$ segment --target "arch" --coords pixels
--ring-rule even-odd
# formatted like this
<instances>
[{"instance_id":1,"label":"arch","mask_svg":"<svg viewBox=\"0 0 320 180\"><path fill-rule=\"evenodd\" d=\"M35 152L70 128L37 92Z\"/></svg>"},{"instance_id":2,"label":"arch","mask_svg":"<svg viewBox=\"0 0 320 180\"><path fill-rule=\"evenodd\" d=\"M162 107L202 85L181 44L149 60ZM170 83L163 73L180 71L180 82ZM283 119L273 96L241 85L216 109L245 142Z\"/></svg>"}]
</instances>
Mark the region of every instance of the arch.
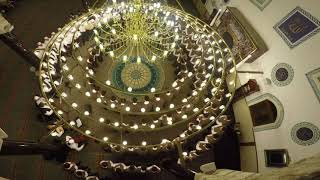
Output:
<instances>
[{"instance_id":1,"label":"arch","mask_svg":"<svg viewBox=\"0 0 320 180\"><path fill-rule=\"evenodd\" d=\"M276 108L277 113L275 121L272 123L257 126L253 127L253 131L255 131L255 132L267 130L279 128L281 126L284 116L284 109L282 104L279 99L272 95L273 94L266 93L249 101L248 104L249 107L261 102L267 100L273 103Z\"/></svg>"}]
</instances>

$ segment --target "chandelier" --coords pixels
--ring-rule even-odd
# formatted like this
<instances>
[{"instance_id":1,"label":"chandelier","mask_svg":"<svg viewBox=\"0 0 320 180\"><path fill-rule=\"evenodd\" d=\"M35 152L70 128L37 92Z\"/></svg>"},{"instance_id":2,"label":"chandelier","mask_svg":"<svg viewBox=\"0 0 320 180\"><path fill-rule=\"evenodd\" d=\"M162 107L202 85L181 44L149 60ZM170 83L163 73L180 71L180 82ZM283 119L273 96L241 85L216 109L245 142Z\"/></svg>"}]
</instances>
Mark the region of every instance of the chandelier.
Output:
<instances>
[{"instance_id":1,"label":"chandelier","mask_svg":"<svg viewBox=\"0 0 320 180\"><path fill-rule=\"evenodd\" d=\"M213 135L220 131L216 129L226 124L227 120L223 115L231 102L234 94L236 73L235 68L235 62L231 51L218 33L204 22L183 11L157 3L149 3L138 1L125 3L115 3L92 9L88 12L76 18L61 28L36 49L35 54L41 59L39 80L42 93L48 104L54 111L60 125L67 126L76 132L80 133L114 151L144 151L157 152L174 148L177 142L183 143L201 133L207 133L210 128ZM82 126L78 127L74 121L78 118L82 120ZM202 143L211 143L210 139L206 138Z\"/></svg>"}]
</instances>

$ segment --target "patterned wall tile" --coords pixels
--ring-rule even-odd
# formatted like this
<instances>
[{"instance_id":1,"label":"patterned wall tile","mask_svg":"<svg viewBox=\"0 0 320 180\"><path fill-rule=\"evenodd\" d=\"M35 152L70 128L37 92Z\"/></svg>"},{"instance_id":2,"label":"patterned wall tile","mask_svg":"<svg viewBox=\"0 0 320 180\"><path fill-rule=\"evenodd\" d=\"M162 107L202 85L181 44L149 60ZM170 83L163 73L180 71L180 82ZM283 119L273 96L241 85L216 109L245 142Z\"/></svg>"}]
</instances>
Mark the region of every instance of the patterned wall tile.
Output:
<instances>
[{"instance_id":1,"label":"patterned wall tile","mask_svg":"<svg viewBox=\"0 0 320 180\"><path fill-rule=\"evenodd\" d=\"M271 79L274 84L278 86L285 86L289 84L290 84L293 79L294 75L294 71L292 67L288 64L284 63L278 63L272 70L271 75Z\"/></svg>"},{"instance_id":2,"label":"patterned wall tile","mask_svg":"<svg viewBox=\"0 0 320 180\"><path fill-rule=\"evenodd\" d=\"M311 123L307 122L302 122L293 126L292 130L291 131L291 137L294 142L300 145L305 146L311 145L315 143L319 140L320 136L320 132L319 128Z\"/></svg>"}]
</instances>

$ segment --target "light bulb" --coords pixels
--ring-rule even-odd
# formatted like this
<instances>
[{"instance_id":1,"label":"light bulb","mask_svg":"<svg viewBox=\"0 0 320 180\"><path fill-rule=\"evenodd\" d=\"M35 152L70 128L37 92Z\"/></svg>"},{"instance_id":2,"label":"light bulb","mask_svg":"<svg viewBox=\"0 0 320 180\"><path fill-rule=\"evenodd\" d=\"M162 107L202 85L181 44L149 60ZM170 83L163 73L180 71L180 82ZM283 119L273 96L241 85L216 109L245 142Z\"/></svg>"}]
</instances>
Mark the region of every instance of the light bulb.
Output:
<instances>
[{"instance_id":1,"label":"light bulb","mask_svg":"<svg viewBox=\"0 0 320 180\"><path fill-rule=\"evenodd\" d=\"M78 55L77 60L81 62L82 60L83 62L83 59L80 55L79 57Z\"/></svg>"},{"instance_id":2,"label":"light bulb","mask_svg":"<svg viewBox=\"0 0 320 180\"><path fill-rule=\"evenodd\" d=\"M115 52L111 51L109 53L111 57L114 57L114 53Z\"/></svg>"},{"instance_id":3,"label":"light bulb","mask_svg":"<svg viewBox=\"0 0 320 180\"><path fill-rule=\"evenodd\" d=\"M91 132L90 130L86 130L85 133L86 134L88 135L92 133Z\"/></svg>"},{"instance_id":4,"label":"light bulb","mask_svg":"<svg viewBox=\"0 0 320 180\"><path fill-rule=\"evenodd\" d=\"M141 58L139 57L137 57L137 63L140 64L141 62Z\"/></svg>"},{"instance_id":5,"label":"light bulb","mask_svg":"<svg viewBox=\"0 0 320 180\"><path fill-rule=\"evenodd\" d=\"M133 129L138 129L138 125L136 123L133 127Z\"/></svg>"},{"instance_id":6,"label":"light bulb","mask_svg":"<svg viewBox=\"0 0 320 180\"><path fill-rule=\"evenodd\" d=\"M75 87L79 89L81 88L81 85L80 84L76 84Z\"/></svg>"},{"instance_id":7,"label":"light bulb","mask_svg":"<svg viewBox=\"0 0 320 180\"><path fill-rule=\"evenodd\" d=\"M64 92L62 92L61 95L63 97L67 97L67 94Z\"/></svg>"},{"instance_id":8,"label":"light bulb","mask_svg":"<svg viewBox=\"0 0 320 180\"><path fill-rule=\"evenodd\" d=\"M110 139L108 137L104 137L103 140L104 141L108 141Z\"/></svg>"},{"instance_id":9,"label":"light bulb","mask_svg":"<svg viewBox=\"0 0 320 180\"><path fill-rule=\"evenodd\" d=\"M106 83L107 85L111 85L111 81L109 80L107 80Z\"/></svg>"},{"instance_id":10,"label":"light bulb","mask_svg":"<svg viewBox=\"0 0 320 180\"><path fill-rule=\"evenodd\" d=\"M103 123L105 120L104 118L99 118L99 122Z\"/></svg>"},{"instance_id":11,"label":"light bulb","mask_svg":"<svg viewBox=\"0 0 320 180\"><path fill-rule=\"evenodd\" d=\"M144 140L141 144L144 146L148 145L147 144L146 140L145 142Z\"/></svg>"}]
</instances>

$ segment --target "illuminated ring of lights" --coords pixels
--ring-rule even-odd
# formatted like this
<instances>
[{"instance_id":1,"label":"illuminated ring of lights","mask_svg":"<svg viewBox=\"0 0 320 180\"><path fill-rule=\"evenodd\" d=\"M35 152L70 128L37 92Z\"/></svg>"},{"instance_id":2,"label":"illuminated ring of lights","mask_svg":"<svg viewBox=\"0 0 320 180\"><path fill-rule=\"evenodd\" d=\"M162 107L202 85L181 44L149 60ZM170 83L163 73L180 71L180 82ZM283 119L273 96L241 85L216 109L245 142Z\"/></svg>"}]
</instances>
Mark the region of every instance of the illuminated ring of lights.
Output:
<instances>
[{"instance_id":1,"label":"illuminated ring of lights","mask_svg":"<svg viewBox=\"0 0 320 180\"><path fill-rule=\"evenodd\" d=\"M208 33L213 31L210 27L206 26L200 21L194 18L189 15L175 9L168 7L163 7L168 11L173 12L183 17L186 22L187 18L189 21L194 20L192 25L196 26L198 30L204 27L204 33L210 34ZM230 59L232 57L230 50L225 47L225 49L221 49L219 44L224 45L226 44L223 41L220 36L215 33L211 35L216 37L212 39L216 42L215 46L218 50L214 53L221 54L222 58L225 58L221 61L227 61L227 59L222 55L224 51L229 54ZM221 75L220 80L217 78L211 79L216 81L212 84L217 85L217 89L221 88L221 83L218 83L225 79L225 69L230 70L234 67L234 60L232 59L231 63L231 67L227 68L224 64L224 70L219 71ZM42 67L44 71L50 72L48 74L52 83L53 81L50 69L53 69L47 65L48 69L44 68L45 64L44 63L44 59L47 59L46 61L50 63L48 60L48 54L45 54L42 59L40 66L40 72L42 72ZM50 40L49 44L46 49L46 52L51 52L53 47L49 45L51 45L59 38L63 38L59 35L63 35L60 33L68 33L65 31L68 27L67 25L59 34ZM42 76L39 76L41 87L44 96L52 108L55 109L53 103L50 102L47 93L44 92L43 85L44 81ZM105 142L101 139L92 135L83 133L83 131L72 126L71 127L75 130L89 137L104 143L111 143L109 142ZM228 96L228 100L226 104L222 106L221 111L217 114L218 116L223 113L230 103L234 92L233 90L231 94L232 95ZM215 122L212 121L206 125L200 130L186 137L187 139L195 134L200 132L209 127ZM67 124L70 123L64 118L55 110L56 115ZM84 19L89 14L85 14L73 22ZM61 93L54 84L52 84L56 92L57 92L60 97ZM102 9L98 9L97 11L90 12L89 15L96 12ZM61 54L61 44L58 48ZM138 147L141 145L131 145L130 146ZM148 145L148 146L152 147L158 144ZM214 39L219 38L219 42ZM235 71L233 70L233 74L235 75ZM119 144L113 142L111 144ZM208 81L209 84L212 81ZM215 90L214 94L217 92ZM61 55L58 56L61 58ZM65 101L63 97L63 101ZM232 85L235 86L235 84ZM218 72L213 72L216 73Z\"/></svg>"}]
</instances>

